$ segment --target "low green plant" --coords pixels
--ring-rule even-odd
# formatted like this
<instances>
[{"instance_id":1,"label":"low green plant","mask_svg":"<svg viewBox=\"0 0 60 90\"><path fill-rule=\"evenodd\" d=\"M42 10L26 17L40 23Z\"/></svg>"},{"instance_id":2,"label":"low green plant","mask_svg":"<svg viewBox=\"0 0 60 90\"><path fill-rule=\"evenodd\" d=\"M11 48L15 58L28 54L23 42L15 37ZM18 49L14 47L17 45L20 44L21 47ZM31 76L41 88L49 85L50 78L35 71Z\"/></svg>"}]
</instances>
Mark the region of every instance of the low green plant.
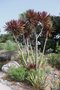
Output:
<instances>
[{"instance_id":1,"label":"low green plant","mask_svg":"<svg viewBox=\"0 0 60 90\"><path fill-rule=\"evenodd\" d=\"M25 80L26 72L26 68L25 68L22 66L18 68L15 68L13 67L9 69L8 74L10 77L12 79L16 81L24 81Z\"/></svg>"},{"instance_id":2,"label":"low green plant","mask_svg":"<svg viewBox=\"0 0 60 90\"><path fill-rule=\"evenodd\" d=\"M45 85L46 75L46 73L44 69L42 68L35 70L33 69L29 71L31 72L28 72L27 80L29 81L34 88L34 90L43 90Z\"/></svg>"},{"instance_id":3,"label":"low green plant","mask_svg":"<svg viewBox=\"0 0 60 90\"><path fill-rule=\"evenodd\" d=\"M60 69L60 54L50 54L48 57L48 63L52 65L52 66L57 68Z\"/></svg>"}]
</instances>

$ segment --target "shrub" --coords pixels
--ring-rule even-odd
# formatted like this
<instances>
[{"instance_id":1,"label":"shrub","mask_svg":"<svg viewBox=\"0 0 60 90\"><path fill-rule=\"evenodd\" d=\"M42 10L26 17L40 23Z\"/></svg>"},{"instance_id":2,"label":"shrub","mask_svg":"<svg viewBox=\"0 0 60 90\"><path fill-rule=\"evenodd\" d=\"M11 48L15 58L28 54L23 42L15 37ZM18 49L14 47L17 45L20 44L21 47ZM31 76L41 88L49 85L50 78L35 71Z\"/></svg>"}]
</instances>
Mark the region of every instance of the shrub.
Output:
<instances>
[{"instance_id":1,"label":"shrub","mask_svg":"<svg viewBox=\"0 0 60 90\"><path fill-rule=\"evenodd\" d=\"M4 43L0 43L0 49L4 49L4 45L5 47Z\"/></svg>"},{"instance_id":2,"label":"shrub","mask_svg":"<svg viewBox=\"0 0 60 90\"><path fill-rule=\"evenodd\" d=\"M16 43L12 42L14 41L7 40L5 44L4 49L9 51L13 51L17 49Z\"/></svg>"},{"instance_id":3,"label":"shrub","mask_svg":"<svg viewBox=\"0 0 60 90\"><path fill-rule=\"evenodd\" d=\"M14 68L13 67L9 69L8 74L11 78L12 79L16 81L24 81L25 79L26 73L26 69L24 67Z\"/></svg>"},{"instance_id":4,"label":"shrub","mask_svg":"<svg viewBox=\"0 0 60 90\"><path fill-rule=\"evenodd\" d=\"M48 57L48 63L52 65L52 66L57 68L60 69L60 54L50 54Z\"/></svg>"},{"instance_id":5,"label":"shrub","mask_svg":"<svg viewBox=\"0 0 60 90\"><path fill-rule=\"evenodd\" d=\"M0 43L0 49L6 50L9 51L13 51L17 49L17 46L15 42L8 40L4 43Z\"/></svg>"}]
</instances>

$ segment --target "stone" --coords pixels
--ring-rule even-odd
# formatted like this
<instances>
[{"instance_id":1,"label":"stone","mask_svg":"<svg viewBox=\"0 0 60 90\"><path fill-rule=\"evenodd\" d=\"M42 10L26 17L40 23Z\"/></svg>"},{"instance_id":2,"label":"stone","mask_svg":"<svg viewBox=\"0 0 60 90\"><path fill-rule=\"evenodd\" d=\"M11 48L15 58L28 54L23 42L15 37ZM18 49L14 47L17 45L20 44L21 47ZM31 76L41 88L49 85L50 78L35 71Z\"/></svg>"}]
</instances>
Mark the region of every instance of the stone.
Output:
<instances>
[{"instance_id":1,"label":"stone","mask_svg":"<svg viewBox=\"0 0 60 90\"><path fill-rule=\"evenodd\" d=\"M5 62L3 61L11 60L11 56L8 54L9 55L5 54L1 54L0 57L0 62Z\"/></svg>"},{"instance_id":2,"label":"stone","mask_svg":"<svg viewBox=\"0 0 60 90\"><path fill-rule=\"evenodd\" d=\"M10 58L14 56L15 57L17 53L17 51L8 51L6 52L0 53L0 62L9 61L12 59Z\"/></svg>"},{"instance_id":3,"label":"stone","mask_svg":"<svg viewBox=\"0 0 60 90\"><path fill-rule=\"evenodd\" d=\"M17 68L21 66L15 61L11 61L6 64L2 66L2 71L7 73L10 67L14 67Z\"/></svg>"},{"instance_id":4,"label":"stone","mask_svg":"<svg viewBox=\"0 0 60 90\"><path fill-rule=\"evenodd\" d=\"M13 90L11 88L1 83L0 84L0 90Z\"/></svg>"}]
</instances>

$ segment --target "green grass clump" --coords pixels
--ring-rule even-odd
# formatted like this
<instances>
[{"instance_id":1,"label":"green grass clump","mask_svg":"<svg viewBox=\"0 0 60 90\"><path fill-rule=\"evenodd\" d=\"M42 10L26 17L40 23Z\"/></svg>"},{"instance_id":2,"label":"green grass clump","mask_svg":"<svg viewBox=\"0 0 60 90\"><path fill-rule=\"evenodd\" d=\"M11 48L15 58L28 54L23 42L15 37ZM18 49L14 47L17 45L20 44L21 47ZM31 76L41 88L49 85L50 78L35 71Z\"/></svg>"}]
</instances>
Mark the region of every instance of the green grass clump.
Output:
<instances>
[{"instance_id":1,"label":"green grass clump","mask_svg":"<svg viewBox=\"0 0 60 90\"><path fill-rule=\"evenodd\" d=\"M43 68L39 68L41 69L33 70L29 71L28 74L27 79L33 87L37 90L44 90L46 77L46 73L44 69Z\"/></svg>"},{"instance_id":2,"label":"green grass clump","mask_svg":"<svg viewBox=\"0 0 60 90\"><path fill-rule=\"evenodd\" d=\"M22 67L16 68L13 67L9 69L8 74L12 80L19 81L24 81L25 80L26 72L26 67L25 69L22 65Z\"/></svg>"}]
</instances>

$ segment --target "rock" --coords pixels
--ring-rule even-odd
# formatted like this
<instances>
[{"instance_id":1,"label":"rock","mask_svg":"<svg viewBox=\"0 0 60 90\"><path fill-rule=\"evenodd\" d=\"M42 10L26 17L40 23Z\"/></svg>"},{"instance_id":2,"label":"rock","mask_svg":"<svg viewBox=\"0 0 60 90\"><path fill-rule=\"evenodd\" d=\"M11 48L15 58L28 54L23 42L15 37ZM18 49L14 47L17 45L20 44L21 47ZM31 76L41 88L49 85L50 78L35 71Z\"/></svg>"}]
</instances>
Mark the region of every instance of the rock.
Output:
<instances>
[{"instance_id":1,"label":"rock","mask_svg":"<svg viewBox=\"0 0 60 90\"><path fill-rule=\"evenodd\" d=\"M13 51L6 51L8 52L4 52L0 54L0 62L6 61L9 60L7 61L11 60L12 55L13 56L16 56L17 52Z\"/></svg>"},{"instance_id":2,"label":"rock","mask_svg":"<svg viewBox=\"0 0 60 90\"><path fill-rule=\"evenodd\" d=\"M13 90L11 88L7 86L0 83L0 90Z\"/></svg>"},{"instance_id":3,"label":"rock","mask_svg":"<svg viewBox=\"0 0 60 90\"><path fill-rule=\"evenodd\" d=\"M21 66L15 61L10 61L10 62L2 66L2 71L7 73L10 67L14 67L17 68Z\"/></svg>"},{"instance_id":4,"label":"rock","mask_svg":"<svg viewBox=\"0 0 60 90\"><path fill-rule=\"evenodd\" d=\"M5 62L3 61L11 60L11 56L8 54L9 55L5 54L1 54L0 57L0 62Z\"/></svg>"}]
</instances>

